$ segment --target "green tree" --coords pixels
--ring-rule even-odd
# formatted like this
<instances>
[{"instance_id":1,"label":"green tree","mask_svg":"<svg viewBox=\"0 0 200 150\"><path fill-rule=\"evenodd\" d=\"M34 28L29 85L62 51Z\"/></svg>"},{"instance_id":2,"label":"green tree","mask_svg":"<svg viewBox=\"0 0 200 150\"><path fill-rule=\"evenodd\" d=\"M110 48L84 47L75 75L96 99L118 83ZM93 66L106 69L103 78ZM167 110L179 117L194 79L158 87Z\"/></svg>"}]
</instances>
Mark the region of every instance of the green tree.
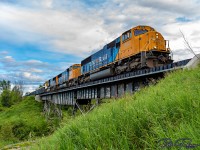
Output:
<instances>
[{"instance_id":1,"label":"green tree","mask_svg":"<svg viewBox=\"0 0 200 150\"><path fill-rule=\"evenodd\" d=\"M12 105L11 98L10 90L6 89L4 90L3 91L0 98L2 106L6 107L10 107Z\"/></svg>"},{"instance_id":2,"label":"green tree","mask_svg":"<svg viewBox=\"0 0 200 150\"><path fill-rule=\"evenodd\" d=\"M18 86L14 86L11 92L10 91L11 104L14 104L21 101L22 99L23 94L22 96L23 93Z\"/></svg>"},{"instance_id":3,"label":"green tree","mask_svg":"<svg viewBox=\"0 0 200 150\"><path fill-rule=\"evenodd\" d=\"M9 81L3 80L1 81L0 82L0 90L4 91L5 90L10 90L11 86L11 82Z\"/></svg>"},{"instance_id":4,"label":"green tree","mask_svg":"<svg viewBox=\"0 0 200 150\"><path fill-rule=\"evenodd\" d=\"M11 91L11 83L10 81L2 80L4 81L0 81L0 89L2 92L0 96L0 101L1 105L5 107L9 107L14 104L20 102L22 100L23 92L23 82L21 81L15 81L14 87L13 87Z\"/></svg>"},{"instance_id":5,"label":"green tree","mask_svg":"<svg viewBox=\"0 0 200 150\"><path fill-rule=\"evenodd\" d=\"M0 91L2 92L0 97L0 101L2 105L2 106L9 107L11 106L10 91L11 86L10 81L3 80L1 81L0 82Z\"/></svg>"},{"instance_id":6,"label":"green tree","mask_svg":"<svg viewBox=\"0 0 200 150\"><path fill-rule=\"evenodd\" d=\"M24 82L21 80L16 81L14 82L14 86L12 90L13 91L17 92L20 96L21 94L21 98L23 96L24 88Z\"/></svg>"}]
</instances>

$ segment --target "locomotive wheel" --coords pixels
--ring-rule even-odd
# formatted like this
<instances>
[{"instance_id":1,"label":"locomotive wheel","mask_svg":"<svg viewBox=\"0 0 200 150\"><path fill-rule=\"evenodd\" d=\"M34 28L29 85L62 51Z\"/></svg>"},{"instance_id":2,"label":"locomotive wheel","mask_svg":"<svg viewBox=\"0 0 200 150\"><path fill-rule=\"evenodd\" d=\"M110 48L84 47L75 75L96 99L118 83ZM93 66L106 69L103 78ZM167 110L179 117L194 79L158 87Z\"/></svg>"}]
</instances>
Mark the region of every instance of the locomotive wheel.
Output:
<instances>
[{"instance_id":1,"label":"locomotive wheel","mask_svg":"<svg viewBox=\"0 0 200 150\"><path fill-rule=\"evenodd\" d=\"M115 69L115 74L119 75L120 73L121 75L122 71L118 69Z\"/></svg>"}]
</instances>

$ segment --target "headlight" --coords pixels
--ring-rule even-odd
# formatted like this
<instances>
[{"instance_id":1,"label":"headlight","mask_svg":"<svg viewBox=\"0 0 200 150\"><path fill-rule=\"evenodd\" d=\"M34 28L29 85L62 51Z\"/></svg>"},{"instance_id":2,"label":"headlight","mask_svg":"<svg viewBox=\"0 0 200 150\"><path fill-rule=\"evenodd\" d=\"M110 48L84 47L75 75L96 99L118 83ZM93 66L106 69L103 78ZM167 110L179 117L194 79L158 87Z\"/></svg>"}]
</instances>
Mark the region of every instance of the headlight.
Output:
<instances>
[{"instance_id":1,"label":"headlight","mask_svg":"<svg viewBox=\"0 0 200 150\"><path fill-rule=\"evenodd\" d=\"M158 38L158 33L156 33L156 38Z\"/></svg>"}]
</instances>

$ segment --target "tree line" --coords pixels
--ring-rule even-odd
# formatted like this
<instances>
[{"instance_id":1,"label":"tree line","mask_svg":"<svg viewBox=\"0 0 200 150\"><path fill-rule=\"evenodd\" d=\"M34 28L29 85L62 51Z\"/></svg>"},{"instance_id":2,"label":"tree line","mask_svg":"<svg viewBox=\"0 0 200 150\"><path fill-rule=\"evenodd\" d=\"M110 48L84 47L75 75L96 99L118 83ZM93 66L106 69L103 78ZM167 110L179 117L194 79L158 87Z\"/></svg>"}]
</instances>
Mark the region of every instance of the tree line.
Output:
<instances>
[{"instance_id":1,"label":"tree line","mask_svg":"<svg viewBox=\"0 0 200 150\"><path fill-rule=\"evenodd\" d=\"M17 81L13 83L12 82L13 86L11 89L11 82L9 81L4 80L0 81L0 105L4 107L9 107L16 103L20 102L22 100L23 94L23 90L24 90L23 86L23 84L24 86L23 81Z\"/></svg>"}]
</instances>

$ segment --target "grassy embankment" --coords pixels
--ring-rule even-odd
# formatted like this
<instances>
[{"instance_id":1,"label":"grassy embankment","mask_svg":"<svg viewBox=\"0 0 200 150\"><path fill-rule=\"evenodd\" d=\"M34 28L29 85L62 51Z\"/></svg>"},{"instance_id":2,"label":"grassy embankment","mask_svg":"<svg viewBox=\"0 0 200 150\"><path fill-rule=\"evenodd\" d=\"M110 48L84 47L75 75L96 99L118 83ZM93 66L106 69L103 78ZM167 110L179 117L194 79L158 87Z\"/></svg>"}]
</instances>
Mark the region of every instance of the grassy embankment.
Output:
<instances>
[{"instance_id":1,"label":"grassy embankment","mask_svg":"<svg viewBox=\"0 0 200 150\"><path fill-rule=\"evenodd\" d=\"M45 136L51 134L56 128L56 124L55 120L47 121L42 113L43 108L42 103L39 103L34 100L34 97L26 97L25 99L9 108L4 107L0 107L0 148L6 145L20 142L29 140L30 141L35 140L35 138Z\"/></svg>"},{"instance_id":2,"label":"grassy embankment","mask_svg":"<svg viewBox=\"0 0 200 150\"><path fill-rule=\"evenodd\" d=\"M65 150L80 149L123 149L158 149L157 141L162 138L170 138L174 141L180 138L191 138L193 143L200 144L200 66L199 68L192 70L177 71L168 75L156 85L152 85L145 88L133 95L124 97L117 101L112 102L109 104L104 104L86 116L80 116L69 122L65 127L60 129L51 136L43 139L36 143L33 147L33 149L61 149Z\"/></svg>"}]
</instances>

